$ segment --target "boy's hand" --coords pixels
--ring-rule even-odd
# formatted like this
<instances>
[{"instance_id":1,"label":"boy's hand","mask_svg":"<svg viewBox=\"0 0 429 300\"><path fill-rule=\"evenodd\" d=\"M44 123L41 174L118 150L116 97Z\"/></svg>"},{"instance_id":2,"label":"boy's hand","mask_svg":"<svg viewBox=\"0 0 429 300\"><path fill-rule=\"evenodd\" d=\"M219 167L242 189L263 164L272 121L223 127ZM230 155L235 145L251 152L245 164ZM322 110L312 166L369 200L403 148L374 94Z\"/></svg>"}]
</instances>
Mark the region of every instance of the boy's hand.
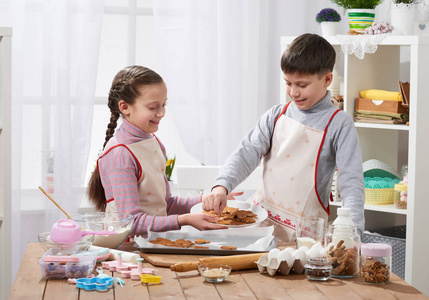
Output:
<instances>
[{"instance_id":1,"label":"boy's hand","mask_svg":"<svg viewBox=\"0 0 429 300\"><path fill-rule=\"evenodd\" d=\"M210 211L212 210L218 215L220 215L227 203L227 190L222 186L217 186L213 188L211 193L207 195L203 195L202 198L202 209L206 211Z\"/></svg>"},{"instance_id":2,"label":"boy's hand","mask_svg":"<svg viewBox=\"0 0 429 300\"><path fill-rule=\"evenodd\" d=\"M185 225L189 225L194 227L199 230L208 230L223 229L227 229L228 227L212 223L217 221L219 219L216 217L211 215L200 213L192 213L188 214L179 215L178 217L179 225L181 226Z\"/></svg>"},{"instance_id":3,"label":"boy's hand","mask_svg":"<svg viewBox=\"0 0 429 300\"><path fill-rule=\"evenodd\" d=\"M235 197L236 196L240 196L244 194L244 191L240 192L232 192L227 195L227 200L235 200L234 196Z\"/></svg>"}]
</instances>

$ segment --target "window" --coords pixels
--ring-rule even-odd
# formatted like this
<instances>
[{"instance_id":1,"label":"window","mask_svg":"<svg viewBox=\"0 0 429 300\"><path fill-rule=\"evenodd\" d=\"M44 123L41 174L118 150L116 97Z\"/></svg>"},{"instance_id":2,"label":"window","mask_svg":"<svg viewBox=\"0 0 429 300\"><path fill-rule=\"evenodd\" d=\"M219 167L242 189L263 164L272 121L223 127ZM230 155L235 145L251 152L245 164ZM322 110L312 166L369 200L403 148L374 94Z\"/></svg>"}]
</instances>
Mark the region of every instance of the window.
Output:
<instances>
[{"instance_id":1,"label":"window","mask_svg":"<svg viewBox=\"0 0 429 300\"><path fill-rule=\"evenodd\" d=\"M158 67L157 62L158 58L155 50L154 29L152 1L148 0L131 0L127 1L119 0L106 0L102 29L95 96L95 103L93 117L92 134L91 145L86 174L85 183L87 183L94 168L97 157L102 148L105 138L105 132L110 119L110 112L107 106L107 97L113 78L119 70L128 65L132 65L136 64L146 66L157 71Z\"/></svg>"}]
</instances>

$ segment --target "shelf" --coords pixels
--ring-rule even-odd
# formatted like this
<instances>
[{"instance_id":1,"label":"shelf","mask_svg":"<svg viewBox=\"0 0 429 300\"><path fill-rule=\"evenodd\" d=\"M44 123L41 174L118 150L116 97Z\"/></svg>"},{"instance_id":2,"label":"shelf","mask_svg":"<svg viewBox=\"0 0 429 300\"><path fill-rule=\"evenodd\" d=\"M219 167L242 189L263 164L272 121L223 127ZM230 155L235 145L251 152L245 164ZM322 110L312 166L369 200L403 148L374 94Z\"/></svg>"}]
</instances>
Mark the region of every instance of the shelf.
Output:
<instances>
[{"instance_id":1,"label":"shelf","mask_svg":"<svg viewBox=\"0 0 429 300\"><path fill-rule=\"evenodd\" d=\"M384 124L366 123L362 123L356 122L354 123L356 128L366 128L379 129L398 130L405 131L409 131L409 126L400 124L392 125L394 124Z\"/></svg>"},{"instance_id":2,"label":"shelf","mask_svg":"<svg viewBox=\"0 0 429 300\"><path fill-rule=\"evenodd\" d=\"M388 35L377 45L386 46L409 46L418 44L421 45L429 45L429 36L419 36L415 35L409 36L402 36ZM287 37L281 37L281 44L289 45L297 36L289 36ZM327 38L325 39L333 45L341 45L336 36L325 37Z\"/></svg>"},{"instance_id":3,"label":"shelf","mask_svg":"<svg viewBox=\"0 0 429 300\"><path fill-rule=\"evenodd\" d=\"M376 211L381 212L398 214L407 215L407 210L405 209L398 209L394 204L378 205L369 205L365 204L364 207L365 210ZM333 206L338 206L338 207L342 206L342 202L341 201L337 201L335 202L330 202L330 205Z\"/></svg>"}]
</instances>

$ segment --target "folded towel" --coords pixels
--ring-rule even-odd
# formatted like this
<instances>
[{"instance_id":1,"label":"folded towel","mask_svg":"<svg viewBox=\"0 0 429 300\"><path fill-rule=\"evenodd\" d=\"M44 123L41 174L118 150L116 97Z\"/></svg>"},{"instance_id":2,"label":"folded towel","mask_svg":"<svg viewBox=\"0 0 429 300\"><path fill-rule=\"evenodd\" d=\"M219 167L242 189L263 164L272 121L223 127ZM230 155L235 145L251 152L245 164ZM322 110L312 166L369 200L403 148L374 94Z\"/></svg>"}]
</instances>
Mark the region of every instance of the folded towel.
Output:
<instances>
[{"instance_id":1,"label":"folded towel","mask_svg":"<svg viewBox=\"0 0 429 300\"><path fill-rule=\"evenodd\" d=\"M363 117L356 117L355 116L354 121L360 123L385 124L406 124L406 122L402 120L397 119L389 120L383 120L371 118Z\"/></svg>"},{"instance_id":2,"label":"folded towel","mask_svg":"<svg viewBox=\"0 0 429 300\"><path fill-rule=\"evenodd\" d=\"M362 111L356 111L354 116L360 116L369 118L373 118L387 120L391 120L396 119L408 121L409 117L409 115L404 113L390 113L380 112Z\"/></svg>"},{"instance_id":3,"label":"folded towel","mask_svg":"<svg viewBox=\"0 0 429 300\"><path fill-rule=\"evenodd\" d=\"M398 101L402 101L402 98L400 92L395 92L382 90L370 89L368 90L364 90L360 92L360 97L365 98L373 100L383 100Z\"/></svg>"},{"instance_id":4,"label":"folded towel","mask_svg":"<svg viewBox=\"0 0 429 300\"><path fill-rule=\"evenodd\" d=\"M388 124L404 124L408 121L409 117L409 115L408 114L400 113L401 114L393 113L372 112L364 111L356 111L354 115L354 121L357 122L371 123Z\"/></svg>"}]
</instances>

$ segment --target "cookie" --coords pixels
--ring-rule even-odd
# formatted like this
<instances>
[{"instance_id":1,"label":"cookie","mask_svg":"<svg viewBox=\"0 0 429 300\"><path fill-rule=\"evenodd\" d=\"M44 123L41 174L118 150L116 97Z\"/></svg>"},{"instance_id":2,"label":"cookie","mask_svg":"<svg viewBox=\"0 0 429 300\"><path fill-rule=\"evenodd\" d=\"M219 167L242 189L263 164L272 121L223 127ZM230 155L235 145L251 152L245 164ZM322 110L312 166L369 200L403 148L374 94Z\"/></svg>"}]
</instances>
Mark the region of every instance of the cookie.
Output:
<instances>
[{"instance_id":1,"label":"cookie","mask_svg":"<svg viewBox=\"0 0 429 300\"><path fill-rule=\"evenodd\" d=\"M209 249L209 247L201 246L194 245L193 248L196 249Z\"/></svg>"},{"instance_id":2,"label":"cookie","mask_svg":"<svg viewBox=\"0 0 429 300\"><path fill-rule=\"evenodd\" d=\"M241 210L237 208L231 207L226 206L223 211L219 217L217 222L212 222L217 224L226 225L243 225L256 222L255 218L258 216L251 211L247 210ZM216 216L216 215L213 210L209 212L203 211L203 213Z\"/></svg>"},{"instance_id":3,"label":"cookie","mask_svg":"<svg viewBox=\"0 0 429 300\"><path fill-rule=\"evenodd\" d=\"M238 248L234 246L221 246L220 248L223 250L235 250Z\"/></svg>"},{"instance_id":4,"label":"cookie","mask_svg":"<svg viewBox=\"0 0 429 300\"><path fill-rule=\"evenodd\" d=\"M210 243L210 240L200 239L198 238L194 240L195 244L206 244Z\"/></svg>"}]
</instances>

